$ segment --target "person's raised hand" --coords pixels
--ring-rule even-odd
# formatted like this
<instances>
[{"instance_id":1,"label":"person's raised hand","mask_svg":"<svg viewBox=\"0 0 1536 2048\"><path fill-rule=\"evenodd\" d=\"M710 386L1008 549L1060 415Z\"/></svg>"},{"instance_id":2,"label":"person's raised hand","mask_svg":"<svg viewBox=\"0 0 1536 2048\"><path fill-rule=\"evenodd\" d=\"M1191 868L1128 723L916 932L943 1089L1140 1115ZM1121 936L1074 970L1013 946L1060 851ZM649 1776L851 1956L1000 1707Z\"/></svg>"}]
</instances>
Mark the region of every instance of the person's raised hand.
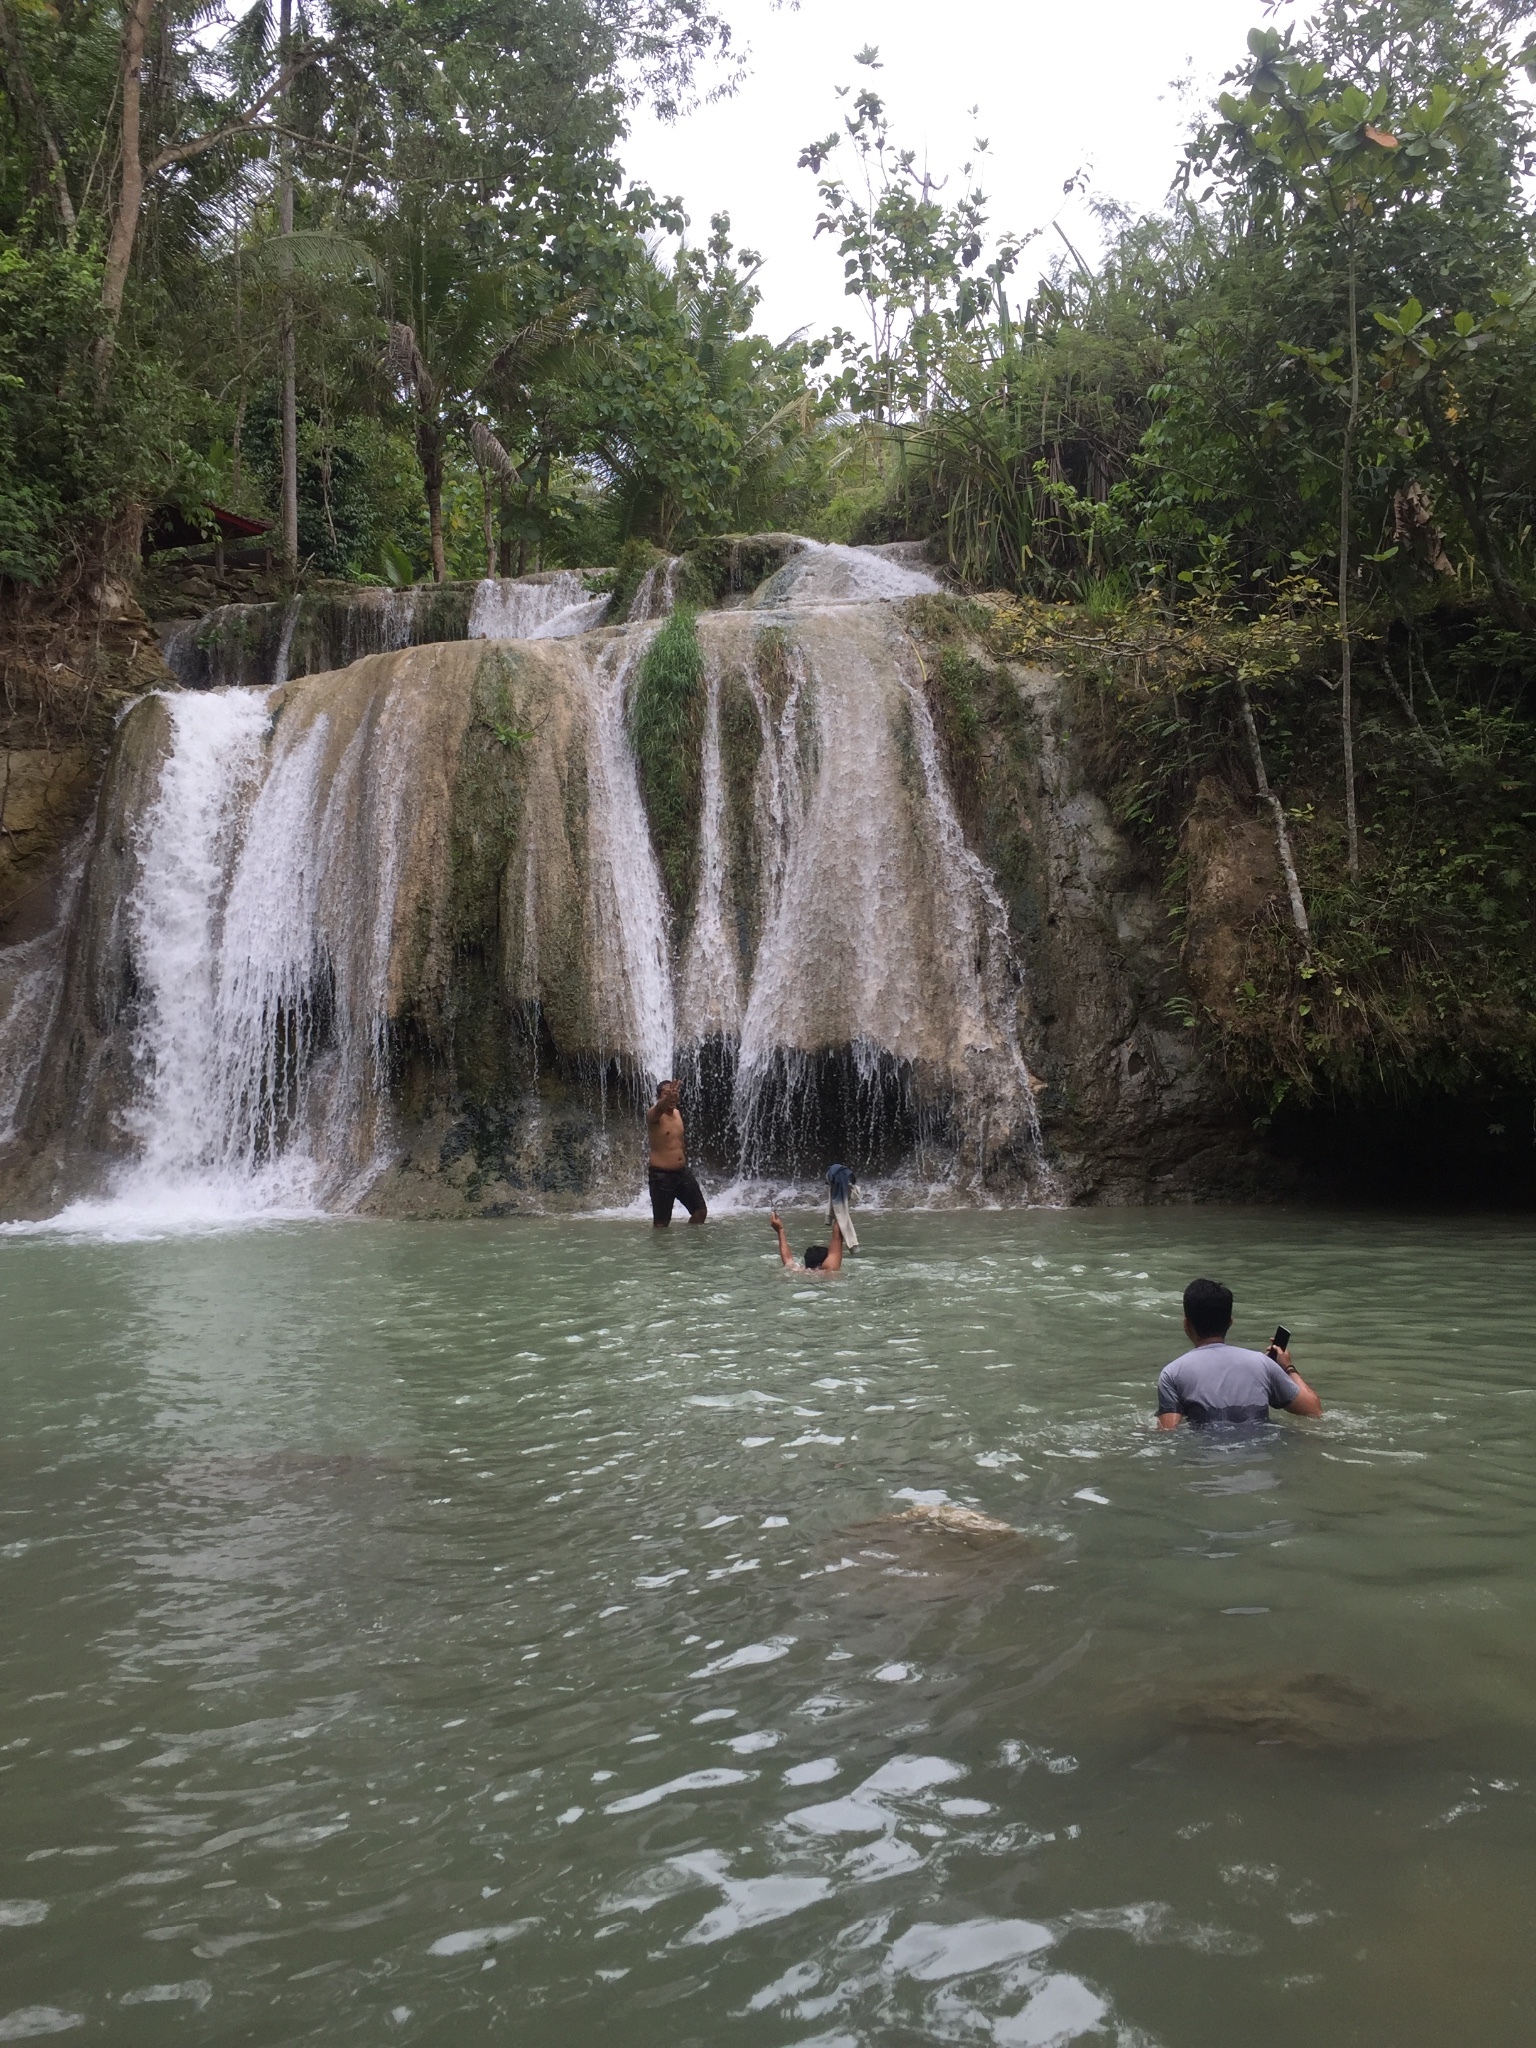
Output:
<instances>
[{"instance_id":1,"label":"person's raised hand","mask_svg":"<svg viewBox=\"0 0 1536 2048\"><path fill-rule=\"evenodd\" d=\"M776 1232L782 1228L781 1220L776 1210L770 1213L769 1221L771 1226Z\"/></svg>"}]
</instances>

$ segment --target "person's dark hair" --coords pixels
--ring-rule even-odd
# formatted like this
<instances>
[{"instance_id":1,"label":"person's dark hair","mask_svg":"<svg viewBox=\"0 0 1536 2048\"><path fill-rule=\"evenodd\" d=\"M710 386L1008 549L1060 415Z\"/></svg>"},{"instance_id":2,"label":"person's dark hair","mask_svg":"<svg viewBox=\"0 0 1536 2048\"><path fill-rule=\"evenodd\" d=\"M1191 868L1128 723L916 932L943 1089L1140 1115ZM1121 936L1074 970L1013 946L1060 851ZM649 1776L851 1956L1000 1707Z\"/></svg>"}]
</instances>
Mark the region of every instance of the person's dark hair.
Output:
<instances>
[{"instance_id":1,"label":"person's dark hair","mask_svg":"<svg viewBox=\"0 0 1536 2048\"><path fill-rule=\"evenodd\" d=\"M804 1263L807 1270L818 1270L827 1259L830 1247L826 1245L818 1245L806 1248L804 1259Z\"/></svg>"},{"instance_id":2,"label":"person's dark hair","mask_svg":"<svg viewBox=\"0 0 1536 2048\"><path fill-rule=\"evenodd\" d=\"M1205 1278L1197 1278L1186 1287L1183 1297L1183 1312L1198 1337L1205 1338L1225 1335L1233 1320L1233 1296L1231 1290L1221 1283Z\"/></svg>"}]
</instances>

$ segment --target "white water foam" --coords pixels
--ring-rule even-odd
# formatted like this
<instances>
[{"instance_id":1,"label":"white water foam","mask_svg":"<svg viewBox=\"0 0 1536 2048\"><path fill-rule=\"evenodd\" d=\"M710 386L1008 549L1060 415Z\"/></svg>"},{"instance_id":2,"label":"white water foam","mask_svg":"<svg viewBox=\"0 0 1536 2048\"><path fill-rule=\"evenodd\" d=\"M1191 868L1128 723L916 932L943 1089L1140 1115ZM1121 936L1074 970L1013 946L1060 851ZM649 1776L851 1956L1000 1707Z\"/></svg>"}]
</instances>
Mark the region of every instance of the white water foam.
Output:
<instances>
[{"instance_id":1,"label":"white water foam","mask_svg":"<svg viewBox=\"0 0 1536 2048\"><path fill-rule=\"evenodd\" d=\"M761 585L750 601L754 609L784 606L827 606L897 599L939 592L943 586L934 574L910 558L916 551L900 543L891 547L858 547L804 540L802 549Z\"/></svg>"}]
</instances>

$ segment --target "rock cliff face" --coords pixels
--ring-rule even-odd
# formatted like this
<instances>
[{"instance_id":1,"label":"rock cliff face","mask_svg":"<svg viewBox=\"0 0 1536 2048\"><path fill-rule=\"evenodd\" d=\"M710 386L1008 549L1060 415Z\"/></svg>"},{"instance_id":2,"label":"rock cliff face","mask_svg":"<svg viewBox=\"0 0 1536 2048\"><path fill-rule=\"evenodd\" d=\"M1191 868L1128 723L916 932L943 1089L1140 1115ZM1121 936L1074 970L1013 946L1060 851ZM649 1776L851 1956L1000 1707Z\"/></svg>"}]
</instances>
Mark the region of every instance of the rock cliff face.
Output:
<instances>
[{"instance_id":1,"label":"rock cliff face","mask_svg":"<svg viewBox=\"0 0 1536 2048\"><path fill-rule=\"evenodd\" d=\"M130 600L119 598L110 617L56 614L31 604L24 594L12 594L0 611L0 949L34 940L47 930L56 916L69 846L88 821L116 720L125 705L145 691L170 682L148 622Z\"/></svg>"},{"instance_id":2,"label":"rock cliff face","mask_svg":"<svg viewBox=\"0 0 1536 2048\"><path fill-rule=\"evenodd\" d=\"M50 972L30 967L31 1035L0 1027L0 1081L11 1067L15 1133L0 1163L6 1209L34 1216L86 1195L154 1208L190 1198L223 1214L339 1206L410 1215L497 1214L631 1199L644 1161L637 1098L675 1069L706 1164L729 1175L814 1177L838 1155L912 1199L1136 1200L1271 1191L1274 1183L1202 1062L1179 1008L1186 984L1170 919L1084 780L1068 684L984 662L908 550L791 549L774 537L759 587L697 620L689 769L682 817L648 815L641 711L657 620L611 629L532 638L431 641L306 674L268 691L227 688L144 697L120 725L97 808L94 836ZM553 599L500 591L502 617L557 617Z\"/></svg>"},{"instance_id":3,"label":"rock cliff face","mask_svg":"<svg viewBox=\"0 0 1536 2048\"><path fill-rule=\"evenodd\" d=\"M1205 860L1191 857L1193 913L1180 940L1179 921L1094 790L1076 734L1078 691L1069 678L992 661L965 633L964 608L919 601L909 607L909 629L922 647L926 681L969 839L999 878L1017 958L1023 962L1019 1036L1037 1083L1043 1132L1066 1198L1077 1202L1276 1198L1295 1184L1254 1135L1252 1122L1211 1067L1192 1024L1194 990L1223 969L1217 954L1261 904L1250 899L1273 876L1273 847L1223 792L1211 791L1200 844ZM1241 874L1241 891L1217 880Z\"/></svg>"}]
</instances>

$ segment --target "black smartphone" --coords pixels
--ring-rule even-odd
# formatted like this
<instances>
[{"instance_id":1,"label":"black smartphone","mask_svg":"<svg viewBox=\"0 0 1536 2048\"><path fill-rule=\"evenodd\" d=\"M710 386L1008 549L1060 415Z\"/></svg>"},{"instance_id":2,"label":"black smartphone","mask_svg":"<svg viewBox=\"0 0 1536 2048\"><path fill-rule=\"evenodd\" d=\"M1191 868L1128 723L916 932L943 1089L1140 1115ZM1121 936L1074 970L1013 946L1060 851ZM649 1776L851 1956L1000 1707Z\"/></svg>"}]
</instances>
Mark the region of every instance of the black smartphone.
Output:
<instances>
[{"instance_id":1,"label":"black smartphone","mask_svg":"<svg viewBox=\"0 0 1536 2048\"><path fill-rule=\"evenodd\" d=\"M1278 1351L1288 1350L1291 1339L1291 1332L1283 1326L1278 1326L1272 1341L1271 1350Z\"/></svg>"}]
</instances>

